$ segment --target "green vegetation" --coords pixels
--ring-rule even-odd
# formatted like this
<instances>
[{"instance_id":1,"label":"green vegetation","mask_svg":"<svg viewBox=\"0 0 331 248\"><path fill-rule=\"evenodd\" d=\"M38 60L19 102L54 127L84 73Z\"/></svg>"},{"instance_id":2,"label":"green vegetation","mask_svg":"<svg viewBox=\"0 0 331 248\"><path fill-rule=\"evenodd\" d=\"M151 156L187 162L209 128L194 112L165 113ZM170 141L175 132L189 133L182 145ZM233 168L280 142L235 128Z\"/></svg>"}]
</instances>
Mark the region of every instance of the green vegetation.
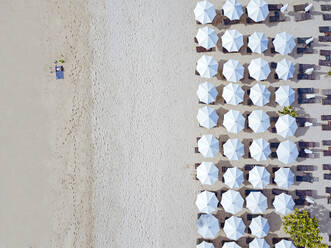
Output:
<instances>
[{"instance_id":1,"label":"green vegetation","mask_svg":"<svg viewBox=\"0 0 331 248\"><path fill-rule=\"evenodd\" d=\"M328 76L331 76L331 71L330 69L327 73Z\"/></svg>"},{"instance_id":2,"label":"green vegetation","mask_svg":"<svg viewBox=\"0 0 331 248\"><path fill-rule=\"evenodd\" d=\"M289 115L295 118L295 117L299 116L298 115L292 106L287 106L289 107L284 107L283 110L279 110L278 113L282 115Z\"/></svg>"},{"instance_id":3,"label":"green vegetation","mask_svg":"<svg viewBox=\"0 0 331 248\"><path fill-rule=\"evenodd\" d=\"M63 63L66 62L62 59L59 59L58 61L59 63Z\"/></svg>"},{"instance_id":4,"label":"green vegetation","mask_svg":"<svg viewBox=\"0 0 331 248\"><path fill-rule=\"evenodd\" d=\"M315 248L327 248L328 246L322 243L322 237L320 236L320 232L318 222L315 217L310 217L306 210L300 211L297 209L295 209L295 212L284 217L283 226L283 231L291 236L291 237L296 247Z\"/></svg>"}]
</instances>

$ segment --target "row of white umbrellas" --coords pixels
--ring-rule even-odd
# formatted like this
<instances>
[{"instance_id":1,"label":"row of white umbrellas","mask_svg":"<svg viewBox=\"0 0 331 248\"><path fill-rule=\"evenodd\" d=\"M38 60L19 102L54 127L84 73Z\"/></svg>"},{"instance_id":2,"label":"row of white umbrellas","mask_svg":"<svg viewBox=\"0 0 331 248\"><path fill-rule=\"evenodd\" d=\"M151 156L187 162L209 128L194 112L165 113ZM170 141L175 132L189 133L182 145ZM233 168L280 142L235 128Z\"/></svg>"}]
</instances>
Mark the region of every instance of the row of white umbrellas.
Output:
<instances>
[{"instance_id":1,"label":"row of white umbrellas","mask_svg":"<svg viewBox=\"0 0 331 248\"><path fill-rule=\"evenodd\" d=\"M244 206L244 200L240 193L240 192L230 189L222 194L220 203L224 210L226 212L230 213L234 215L242 211ZM209 214L217 211L217 209L219 202L215 193L208 191L203 191L197 195L196 201L195 203L199 211L200 212ZM268 203L267 198L262 192L258 191L251 191L245 199L246 201L246 207L251 213L256 214L261 214L266 211L268 207ZM291 195L283 193L275 196L273 203L276 212L285 215L291 212L295 204Z\"/></svg>"},{"instance_id":2,"label":"row of white umbrellas","mask_svg":"<svg viewBox=\"0 0 331 248\"><path fill-rule=\"evenodd\" d=\"M229 52L238 52L244 44L243 39L243 35L239 31L230 29L225 31L221 38L222 42L222 47L226 49ZM273 44L276 52L285 55L291 53L296 45L295 41L292 35L286 32L283 32L276 34ZM196 37L199 45L207 49L215 48L219 39L217 34L215 30L207 26L200 29L199 27ZM269 41L267 37L261 32L255 32L248 37L248 46L252 52L256 53L261 54L268 49L268 45Z\"/></svg>"},{"instance_id":3,"label":"row of white umbrellas","mask_svg":"<svg viewBox=\"0 0 331 248\"><path fill-rule=\"evenodd\" d=\"M255 238L254 240L249 243L249 248L268 248L270 247L267 242L266 243L263 239ZM275 244L275 248L295 248L295 247L292 242L284 239L282 239L282 240ZM232 241L228 242L226 242L221 246L224 248L241 248L236 242ZM202 242L195 247L197 248L215 248L215 247L212 243L204 241Z\"/></svg>"},{"instance_id":4,"label":"row of white umbrellas","mask_svg":"<svg viewBox=\"0 0 331 248\"><path fill-rule=\"evenodd\" d=\"M223 125L229 133L238 133L244 129L245 123L245 119L241 112L236 110L229 110L225 115L224 113ZM260 110L254 110L248 117L248 125L255 133L259 133L264 132L270 127L270 120L268 115L264 111ZM277 134L285 138L289 137L294 135L298 127L295 118L289 115L283 115L278 118L275 124ZM219 117L215 109L208 106L200 108L197 115L197 119L200 125L201 126L209 129L217 126L218 121ZM255 142L262 146L261 139ZM254 143L251 145L255 147Z\"/></svg>"},{"instance_id":5,"label":"row of white umbrellas","mask_svg":"<svg viewBox=\"0 0 331 248\"><path fill-rule=\"evenodd\" d=\"M279 161L285 164L289 164L293 162L297 159L299 153L297 147L295 143L289 140L285 140L280 143L276 151L277 156ZM220 151L219 141L212 135L208 134L201 137L198 142L198 150L204 157L209 158L215 157ZM245 153L244 150L244 146L239 139L228 139L223 146L224 155L230 160L240 160ZM256 160L262 158L267 158L267 156L270 152L267 141L260 141L261 139L255 142L254 147L250 146L251 153L254 154Z\"/></svg>"},{"instance_id":6,"label":"row of white umbrellas","mask_svg":"<svg viewBox=\"0 0 331 248\"><path fill-rule=\"evenodd\" d=\"M222 96L227 104L236 105L241 104L244 100L244 91L239 84L230 83L223 88ZM266 86L258 83L251 88L249 96L253 103L258 106L263 106L268 103L270 99L270 92ZM197 91L197 95L199 99L199 101L208 104L215 102L217 97L219 93L214 85L208 82L203 82L205 83L200 84ZM278 88L275 93L275 101L281 106L290 106L295 100L295 92L290 86L286 85Z\"/></svg>"},{"instance_id":7,"label":"row of white umbrellas","mask_svg":"<svg viewBox=\"0 0 331 248\"><path fill-rule=\"evenodd\" d=\"M196 69L200 76L206 78L211 78L218 74L218 70L219 64L212 56L204 55L197 61ZM249 63L248 68L249 75L257 81L262 81L267 79L271 71L269 65L267 61L261 58L251 59L250 65ZM244 68L238 60L231 59L223 64L222 73L226 80L232 82L237 82L244 78ZM294 77L295 67L293 62L285 58L277 63L275 71L279 79L288 80Z\"/></svg>"},{"instance_id":8,"label":"row of white umbrellas","mask_svg":"<svg viewBox=\"0 0 331 248\"><path fill-rule=\"evenodd\" d=\"M195 19L201 23L201 24L205 24L212 23L216 15L215 7L210 2L206 1L199 1L194 9ZM250 0L246 8L247 12L249 18L256 22L260 22L265 20L269 14L268 4L262 0ZM243 8L241 4L236 0L227 0L223 6L223 11L225 16L232 20L239 20L243 12Z\"/></svg>"},{"instance_id":9,"label":"row of white umbrellas","mask_svg":"<svg viewBox=\"0 0 331 248\"><path fill-rule=\"evenodd\" d=\"M218 180L218 176L219 172L218 168L211 162L203 162L198 166L197 171L197 177L202 184L212 185ZM248 180L254 188L262 189L270 183L270 174L265 167L260 166L256 166L251 170L249 171L249 175ZM243 171L236 167L228 168L224 174L223 173L224 184L233 189L239 188L243 185L244 179ZM283 188L289 188L294 182L294 174L290 168L285 168L281 167L275 172L275 176L274 180L278 187Z\"/></svg>"}]
</instances>

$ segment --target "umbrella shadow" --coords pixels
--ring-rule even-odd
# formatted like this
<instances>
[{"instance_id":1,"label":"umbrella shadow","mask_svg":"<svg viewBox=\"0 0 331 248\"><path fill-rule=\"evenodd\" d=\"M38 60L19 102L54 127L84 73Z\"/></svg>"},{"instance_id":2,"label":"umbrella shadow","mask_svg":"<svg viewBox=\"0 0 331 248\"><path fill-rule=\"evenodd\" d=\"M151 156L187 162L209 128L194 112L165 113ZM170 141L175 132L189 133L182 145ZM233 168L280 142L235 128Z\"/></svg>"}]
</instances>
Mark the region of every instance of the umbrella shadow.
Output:
<instances>
[{"instance_id":1,"label":"umbrella shadow","mask_svg":"<svg viewBox=\"0 0 331 248\"><path fill-rule=\"evenodd\" d=\"M282 225L282 218L277 213L273 212L267 215L267 216L270 227L270 232L275 232L280 230Z\"/></svg>"},{"instance_id":2,"label":"umbrella shadow","mask_svg":"<svg viewBox=\"0 0 331 248\"><path fill-rule=\"evenodd\" d=\"M329 216L330 210L319 204L314 204L316 205L311 205L308 210L311 214L311 215L316 217L318 219L321 233L327 233L327 234L331 233L331 229L330 220Z\"/></svg>"}]
</instances>

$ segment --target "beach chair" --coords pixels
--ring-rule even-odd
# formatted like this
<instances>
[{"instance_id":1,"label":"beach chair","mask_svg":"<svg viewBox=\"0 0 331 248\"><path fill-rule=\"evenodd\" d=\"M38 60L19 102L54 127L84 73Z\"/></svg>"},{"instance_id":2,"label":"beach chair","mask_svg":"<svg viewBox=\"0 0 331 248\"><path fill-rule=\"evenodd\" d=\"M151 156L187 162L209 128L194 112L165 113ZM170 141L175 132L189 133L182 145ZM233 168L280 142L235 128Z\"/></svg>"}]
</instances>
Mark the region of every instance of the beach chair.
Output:
<instances>
[{"instance_id":1,"label":"beach chair","mask_svg":"<svg viewBox=\"0 0 331 248\"><path fill-rule=\"evenodd\" d=\"M323 20L330 21L331 19L331 14L323 14L322 17L323 15Z\"/></svg>"},{"instance_id":2,"label":"beach chair","mask_svg":"<svg viewBox=\"0 0 331 248\"><path fill-rule=\"evenodd\" d=\"M329 174L324 174L323 177L325 180L331 180L331 174L327 173Z\"/></svg>"},{"instance_id":3,"label":"beach chair","mask_svg":"<svg viewBox=\"0 0 331 248\"><path fill-rule=\"evenodd\" d=\"M295 205L296 207L300 206L304 206L305 204L305 199L303 198L297 198L299 199L294 199Z\"/></svg>"},{"instance_id":4,"label":"beach chair","mask_svg":"<svg viewBox=\"0 0 331 248\"><path fill-rule=\"evenodd\" d=\"M323 89L322 92L322 94L327 95L331 95L331 89Z\"/></svg>"},{"instance_id":5,"label":"beach chair","mask_svg":"<svg viewBox=\"0 0 331 248\"><path fill-rule=\"evenodd\" d=\"M299 64L299 72L304 73L306 69L313 68L315 68L315 65L313 64Z\"/></svg>"},{"instance_id":6,"label":"beach chair","mask_svg":"<svg viewBox=\"0 0 331 248\"><path fill-rule=\"evenodd\" d=\"M331 125L322 125L322 127L321 127L323 131L331 131Z\"/></svg>"},{"instance_id":7,"label":"beach chair","mask_svg":"<svg viewBox=\"0 0 331 248\"><path fill-rule=\"evenodd\" d=\"M314 88L299 88L297 89L298 93L299 94L310 94L314 93Z\"/></svg>"},{"instance_id":8,"label":"beach chair","mask_svg":"<svg viewBox=\"0 0 331 248\"><path fill-rule=\"evenodd\" d=\"M331 151L327 150L323 150L323 156L331 156ZM331 126L330 125L330 127L331 127ZM330 129L331 131L331 128Z\"/></svg>"},{"instance_id":9,"label":"beach chair","mask_svg":"<svg viewBox=\"0 0 331 248\"><path fill-rule=\"evenodd\" d=\"M281 9L282 5L280 4L268 4L268 7L269 11L279 11Z\"/></svg>"},{"instance_id":10,"label":"beach chair","mask_svg":"<svg viewBox=\"0 0 331 248\"><path fill-rule=\"evenodd\" d=\"M319 36L319 41L322 42L331 42L331 36Z\"/></svg>"},{"instance_id":11,"label":"beach chair","mask_svg":"<svg viewBox=\"0 0 331 248\"><path fill-rule=\"evenodd\" d=\"M308 3L306 3L304 4L294 5L293 7L295 12L301 11L305 11L305 9L308 5Z\"/></svg>"},{"instance_id":12,"label":"beach chair","mask_svg":"<svg viewBox=\"0 0 331 248\"><path fill-rule=\"evenodd\" d=\"M311 54L313 53L313 49L309 47L298 47L297 50L297 54Z\"/></svg>"},{"instance_id":13,"label":"beach chair","mask_svg":"<svg viewBox=\"0 0 331 248\"><path fill-rule=\"evenodd\" d=\"M315 167L312 165L297 165L297 171L315 171Z\"/></svg>"},{"instance_id":14,"label":"beach chair","mask_svg":"<svg viewBox=\"0 0 331 248\"><path fill-rule=\"evenodd\" d=\"M311 173L306 173L302 176L297 175L296 177L296 181L299 182L306 182L313 183L314 180Z\"/></svg>"},{"instance_id":15,"label":"beach chair","mask_svg":"<svg viewBox=\"0 0 331 248\"><path fill-rule=\"evenodd\" d=\"M296 190L295 192L296 196L302 197L311 196L312 196L312 192L313 194L312 190Z\"/></svg>"},{"instance_id":16,"label":"beach chair","mask_svg":"<svg viewBox=\"0 0 331 248\"><path fill-rule=\"evenodd\" d=\"M319 65L322 66L329 66L327 67L331 66L331 61L329 60L319 60Z\"/></svg>"},{"instance_id":17,"label":"beach chair","mask_svg":"<svg viewBox=\"0 0 331 248\"><path fill-rule=\"evenodd\" d=\"M323 170L331 170L331 164L323 164Z\"/></svg>"},{"instance_id":18,"label":"beach chair","mask_svg":"<svg viewBox=\"0 0 331 248\"><path fill-rule=\"evenodd\" d=\"M56 78L57 79L64 79L64 68L61 64L61 66L55 66Z\"/></svg>"},{"instance_id":19,"label":"beach chair","mask_svg":"<svg viewBox=\"0 0 331 248\"><path fill-rule=\"evenodd\" d=\"M312 37L297 37L296 41L297 43L298 44L302 44L306 45L306 42L305 44L306 40L307 40L311 38ZM311 44L310 42L308 46L312 45Z\"/></svg>"},{"instance_id":20,"label":"beach chair","mask_svg":"<svg viewBox=\"0 0 331 248\"><path fill-rule=\"evenodd\" d=\"M331 194L331 187L326 187L325 190L326 188L326 193L327 193Z\"/></svg>"},{"instance_id":21,"label":"beach chair","mask_svg":"<svg viewBox=\"0 0 331 248\"><path fill-rule=\"evenodd\" d=\"M296 13L295 16L295 20L296 22L303 21L307 20L312 19L312 15L310 13L304 12L306 13Z\"/></svg>"},{"instance_id":22,"label":"beach chair","mask_svg":"<svg viewBox=\"0 0 331 248\"><path fill-rule=\"evenodd\" d=\"M314 98L308 98L310 99L303 97L299 97L298 100L298 104L311 104L316 103L316 99Z\"/></svg>"},{"instance_id":23,"label":"beach chair","mask_svg":"<svg viewBox=\"0 0 331 248\"><path fill-rule=\"evenodd\" d=\"M331 99L322 99L322 105L331 105Z\"/></svg>"},{"instance_id":24,"label":"beach chair","mask_svg":"<svg viewBox=\"0 0 331 248\"><path fill-rule=\"evenodd\" d=\"M323 56L330 56L331 54L331 50L322 50L324 49L320 50L320 55Z\"/></svg>"},{"instance_id":25,"label":"beach chair","mask_svg":"<svg viewBox=\"0 0 331 248\"><path fill-rule=\"evenodd\" d=\"M297 79L300 80L315 80L315 78L314 74L308 75L304 73L300 73L298 74L297 75Z\"/></svg>"},{"instance_id":26,"label":"beach chair","mask_svg":"<svg viewBox=\"0 0 331 248\"><path fill-rule=\"evenodd\" d=\"M319 32L323 33L330 32L331 32L331 26L320 26L319 28Z\"/></svg>"},{"instance_id":27,"label":"beach chair","mask_svg":"<svg viewBox=\"0 0 331 248\"><path fill-rule=\"evenodd\" d=\"M331 5L321 5L321 10L324 11L331 11Z\"/></svg>"},{"instance_id":28,"label":"beach chair","mask_svg":"<svg viewBox=\"0 0 331 248\"><path fill-rule=\"evenodd\" d=\"M331 146L331 140L322 140L322 145L325 146Z\"/></svg>"}]
</instances>

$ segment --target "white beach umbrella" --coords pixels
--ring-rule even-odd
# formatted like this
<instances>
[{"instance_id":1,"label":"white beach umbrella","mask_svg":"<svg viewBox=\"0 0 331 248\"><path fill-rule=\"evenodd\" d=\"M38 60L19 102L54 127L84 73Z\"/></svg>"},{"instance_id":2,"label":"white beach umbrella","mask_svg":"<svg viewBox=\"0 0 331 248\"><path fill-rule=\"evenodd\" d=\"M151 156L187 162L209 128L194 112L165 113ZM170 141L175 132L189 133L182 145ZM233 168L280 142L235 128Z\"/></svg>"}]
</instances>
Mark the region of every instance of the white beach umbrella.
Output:
<instances>
[{"instance_id":1,"label":"white beach umbrella","mask_svg":"<svg viewBox=\"0 0 331 248\"><path fill-rule=\"evenodd\" d=\"M274 200L273 205L275 208L276 212L282 214L282 215L286 215L293 211L293 208L295 204L293 200L292 196L289 195L284 193L280 193L282 194L276 195Z\"/></svg>"},{"instance_id":2,"label":"white beach umbrella","mask_svg":"<svg viewBox=\"0 0 331 248\"><path fill-rule=\"evenodd\" d=\"M215 194L215 193L208 191L203 191L197 195L196 201L195 203L199 210L199 212L206 213L211 213L217 210L218 200Z\"/></svg>"},{"instance_id":3,"label":"white beach umbrella","mask_svg":"<svg viewBox=\"0 0 331 248\"><path fill-rule=\"evenodd\" d=\"M305 74L310 75L313 73L314 69L315 68L309 68L305 70Z\"/></svg>"},{"instance_id":4,"label":"white beach umbrella","mask_svg":"<svg viewBox=\"0 0 331 248\"><path fill-rule=\"evenodd\" d=\"M239 20L241 16L243 13L243 8L241 4L236 0L227 0L223 6L223 9L222 7L225 16L229 18L231 20Z\"/></svg>"},{"instance_id":5,"label":"white beach umbrella","mask_svg":"<svg viewBox=\"0 0 331 248\"><path fill-rule=\"evenodd\" d=\"M313 5L311 2L309 5L305 7L305 12L306 12L310 11L313 6Z\"/></svg>"},{"instance_id":6,"label":"white beach umbrella","mask_svg":"<svg viewBox=\"0 0 331 248\"><path fill-rule=\"evenodd\" d=\"M309 127L313 125L313 123L309 122L306 121L304 124L305 127Z\"/></svg>"},{"instance_id":7,"label":"white beach umbrella","mask_svg":"<svg viewBox=\"0 0 331 248\"><path fill-rule=\"evenodd\" d=\"M270 119L269 117L264 111L260 110L254 110L248 117L248 124L251 129L256 133L258 133L265 132L270 126Z\"/></svg>"},{"instance_id":8,"label":"white beach umbrella","mask_svg":"<svg viewBox=\"0 0 331 248\"><path fill-rule=\"evenodd\" d=\"M289 4L287 3L283 5L280 10L282 13L285 13L288 8Z\"/></svg>"},{"instance_id":9,"label":"white beach umbrella","mask_svg":"<svg viewBox=\"0 0 331 248\"><path fill-rule=\"evenodd\" d=\"M254 240L249 243L249 248L270 248L269 244L263 239L257 238L256 238Z\"/></svg>"},{"instance_id":10,"label":"white beach umbrella","mask_svg":"<svg viewBox=\"0 0 331 248\"><path fill-rule=\"evenodd\" d=\"M218 169L212 162L202 162L197 168L197 177L202 184L211 185L215 183L218 179L219 170Z\"/></svg>"},{"instance_id":11,"label":"white beach umbrella","mask_svg":"<svg viewBox=\"0 0 331 248\"><path fill-rule=\"evenodd\" d=\"M195 9L194 8L195 19L202 24L212 23L212 22L216 15L216 11L215 10L214 5L207 1L200 1L198 2L197 3Z\"/></svg>"},{"instance_id":12,"label":"white beach umbrella","mask_svg":"<svg viewBox=\"0 0 331 248\"><path fill-rule=\"evenodd\" d=\"M282 240L275 244L275 248L296 248L292 242L288 240L282 239Z\"/></svg>"},{"instance_id":13,"label":"white beach umbrella","mask_svg":"<svg viewBox=\"0 0 331 248\"><path fill-rule=\"evenodd\" d=\"M244 181L243 173L239 168L235 167L233 168L228 168L224 174L223 173L224 183L231 188L238 188L241 186Z\"/></svg>"},{"instance_id":14,"label":"white beach umbrella","mask_svg":"<svg viewBox=\"0 0 331 248\"><path fill-rule=\"evenodd\" d=\"M253 52L261 54L266 50L268 49L268 38L261 32L254 32L253 34L248 37L248 46L251 50Z\"/></svg>"},{"instance_id":15,"label":"white beach umbrella","mask_svg":"<svg viewBox=\"0 0 331 248\"><path fill-rule=\"evenodd\" d=\"M268 103L269 103L270 99L270 92L266 86L261 84L257 83L250 89L250 92L249 96L252 101L254 105L259 106L263 106Z\"/></svg>"},{"instance_id":16,"label":"white beach umbrella","mask_svg":"<svg viewBox=\"0 0 331 248\"><path fill-rule=\"evenodd\" d=\"M248 181L252 184L254 188L258 188L262 189L267 185L270 183L270 174L266 169L265 167L260 166L256 166L251 170L249 172L249 177Z\"/></svg>"},{"instance_id":17,"label":"white beach umbrella","mask_svg":"<svg viewBox=\"0 0 331 248\"><path fill-rule=\"evenodd\" d=\"M197 115L197 119L199 123L201 126L209 129L214 127L217 126L218 121L219 117L217 113L216 114L216 110L208 106L206 106L201 108L200 108Z\"/></svg>"},{"instance_id":18,"label":"white beach umbrella","mask_svg":"<svg viewBox=\"0 0 331 248\"><path fill-rule=\"evenodd\" d=\"M285 80L287 80L291 78L293 78L294 73L295 69L293 62L285 58L283 59L277 63L276 70L275 70L278 76L278 78Z\"/></svg>"},{"instance_id":19,"label":"white beach umbrella","mask_svg":"<svg viewBox=\"0 0 331 248\"><path fill-rule=\"evenodd\" d=\"M215 246L211 243L204 241L202 242L195 247L197 248L215 248Z\"/></svg>"},{"instance_id":20,"label":"white beach umbrella","mask_svg":"<svg viewBox=\"0 0 331 248\"><path fill-rule=\"evenodd\" d=\"M216 237L220 230L219 222L217 218L214 216L210 214L202 214L199 218L197 222L197 226L198 232L203 238L208 239L213 239Z\"/></svg>"},{"instance_id":21,"label":"white beach umbrella","mask_svg":"<svg viewBox=\"0 0 331 248\"><path fill-rule=\"evenodd\" d=\"M223 74L227 81L236 82L240 81L244 76L244 68L240 63L238 60L229 59L223 66Z\"/></svg>"},{"instance_id":22,"label":"white beach umbrella","mask_svg":"<svg viewBox=\"0 0 331 248\"><path fill-rule=\"evenodd\" d=\"M221 38L222 40L222 46L229 52L236 52L240 50L240 49L243 45L243 35L239 32L236 30L226 30L224 34L223 34Z\"/></svg>"},{"instance_id":23,"label":"white beach umbrella","mask_svg":"<svg viewBox=\"0 0 331 248\"><path fill-rule=\"evenodd\" d=\"M281 106L289 106L294 102L295 98L295 92L290 86L286 85L285 86L281 86L276 90L275 95L275 101Z\"/></svg>"},{"instance_id":24,"label":"white beach umbrella","mask_svg":"<svg viewBox=\"0 0 331 248\"><path fill-rule=\"evenodd\" d=\"M236 242L232 241L233 242L224 242L224 245L223 243L222 248L241 248Z\"/></svg>"},{"instance_id":25,"label":"white beach umbrella","mask_svg":"<svg viewBox=\"0 0 331 248\"><path fill-rule=\"evenodd\" d=\"M264 21L268 15L269 13L268 4L262 0L250 0L250 1L247 6L248 17L252 19L253 21L257 22Z\"/></svg>"},{"instance_id":26,"label":"white beach umbrella","mask_svg":"<svg viewBox=\"0 0 331 248\"><path fill-rule=\"evenodd\" d=\"M286 141L281 142L278 147L276 151L279 162L280 161L285 164L288 164L294 162L298 156L298 152L296 144L289 140L284 140Z\"/></svg>"},{"instance_id":27,"label":"white beach umbrella","mask_svg":"<svg viewBox=\"0 0 331 248\"><path fill-rule=\"evenodd\" d=\"M258 238L262 238L266 236L267 236L268 232L269 232L270 226L267 219L260 216L258 216L253 218L249 227L251 231L252 235L256 236Z\"/></svg>"},{"instance_id":28,"label":"white beach umbrella","mask_svg":"<svg viewBox=\"0 0 331 248\"><path fill-rule=\"evenodd\" d=\"M229 160L240 160L243 155L245 154L244 150L244 146L240 141L239 139L228 139L223 146L224 154Z\"/></svg>"},{"instance_id":29,"label":"white beach umbrella","mask_svg":"<svg viewBox=\"0 0 331 248\"><path fill-rule=\"evenodd\" d=\"M258 81L266 80L267 79L269 74L270 74L270 69L269 65L263 58L252 59L248 67L248 70L251 77Z\"/></svg>"},{"instance_id":30,"label":"white beach umbrella","mask_svg":"<svg viewBox=\"0 0 331 248\"><path fill-rule=\"evenodd\" d=\"M215 86L215 85L212 84L208 82L206 82L199 84L199 86L197 92L196 92L200 102L202 102L206 104L210 104L216 101L217 95L218 97L218 92Z\"/></svg>"},{"instance_id":31,"label":"white beach umbrella","mask_svg":"<svg viewBox=\"0 0 331 248\"><path fill-rule=\"evenodd\" d=\"M294 174L291 170L290 168L279 168L275 173L275 177L274 181L275 181L278 187L283 188L289 188L293 183L294 185Z\"/></svg>"},{"instance_id":32,"label":"white beach umbrella","mask_svg":"<svg viewBox=\"0 0 331 248\"><path fill-rule=\"evenodd\" d=\"M268 160L267 159L271 152L269 143L264 139L262 138L258 138L260 139L254 139L252 143L249 148L250 153L252 157L253 158L258 161Z\"/></svg>"},{"instance_id":33,"label":"white beach umbrella","mask_svg":"<svg viewBox=\"0 0 331 248\"><path fill-rule=\"evenodd\" d=\"M235 215L236 214L242 210L244 202L244 200L238 191L230 190L222 194L221 204L226 212L230 213Z\"/></svg>"},{"instance_id":34,"label":"white beach umbrella","mask_svg":"<svg viewBox=\"0 0 331 248\"><path fill-rule=\"evenodd\" d=\"M218 39L218 38L217 34L215 30L207 26L206 26L202 28L199 28L197 33L196 38L198 42L199 45L207 49L209 49L215 47L217 43Z\"/></svg>"},{"instance_id":35,"label":"white beach umbrella","mask_svg":"<svg viewBox=\"0 0 331 248\"><path fill-rule=\"evenodd\" d=\"M244 236L245 228L246 228L242 218L237 217L235 216L231 216L231 217L225 220L224 227L223 229L228 239L237 240L243 236Z\"/></svg>"},{"instance_id":36,"label":"white beach umbrella","mask_svg":"<svg viewBox=\"0 0 331 248\"><path fill-rule=\"evenodd\" d=\"M264 212L268 207L268 205L267 198L260 192L250 192L248 196L246 198L246 207L254 214L260 214Z\"/></svg>"},{"instance_id":37,"label":"white beach umbrella","mask_svg":"<svg viewBox=\"0 0 331 248\"><path fill-rule=\"evenodd\" d=\"M229 110L224 116L223 123L224 127L226 128L228 132L235 133L239 133L244 127L245 123L245 119L240 111L233 110Z\"/></svg>"},{"instance_id":38,"label":"white beach umbrella","mask_svg":"<svg viewBox=\"0 0 331 248\"><path fill-rule=\"evenodd\" d=\"M275 38L273 42L275 49L275 51L283 55L285 55L291 53L296 44L294 40L293 36L286 32L282 32L277 34L276 34Z\"/></svg>"},{"instance_id":39,"label":"white beach umbrella","mask_svg":"<svg viewBox=\"0 0 331 248\"><path fill-rule=\"evenodd\" d=\"M309 45L312 41L313 43L314 38L312 37L310 38L305 41L306 46L307 45Z\"/></svg>"},{"instance_id":40,"label":"white beach umbrella","mask_svg":"<svg viewBox=\"0 0 331 248\"><path fill-rule=\"evenodd\" d=\"M294 135L298 127L296 122L296 118L293 117L289 115L283 115L279 117L275 125L277 133L278 134L283 137L286 138Z\"/></svg>"},{"instance_id":41,"label":"white beach umbrella","mask_svg":"<svg viewBox=\"0 0 331 248\"><path fill-rule=\"evenodd\" d=\"M211 56L203 55L197 62L196 70L197 70L201 77L207 78L211 78L217 74L218 70L218 62Z\"/></svg>"},{"instance_id":42,"label":"white beach umbrella","mask_svg":"<svg viewBox=\"0 0 331 248\"><path fill-rule=\"evenodd\" d=\"M223 97L227 104L236 105L237 105L242 102L243 102L244 96L244 92L240 86L239 84L235 84L231 83L227 85L223 88L222 98Z\"/></svg>"},{"instance_id":43,"label":"white beach umbrella","mask_svg":"<svg viewBox=\"0 0 331 248\"><path fill-rule=\"evenodd\" d=\"M204 135L199 139L198 144L198 149L201 154L205 157L208 158L215 157L218 152L219 154L219 141L213 135L207 134L208 135Z\"/></svg>"}]
</instances>

